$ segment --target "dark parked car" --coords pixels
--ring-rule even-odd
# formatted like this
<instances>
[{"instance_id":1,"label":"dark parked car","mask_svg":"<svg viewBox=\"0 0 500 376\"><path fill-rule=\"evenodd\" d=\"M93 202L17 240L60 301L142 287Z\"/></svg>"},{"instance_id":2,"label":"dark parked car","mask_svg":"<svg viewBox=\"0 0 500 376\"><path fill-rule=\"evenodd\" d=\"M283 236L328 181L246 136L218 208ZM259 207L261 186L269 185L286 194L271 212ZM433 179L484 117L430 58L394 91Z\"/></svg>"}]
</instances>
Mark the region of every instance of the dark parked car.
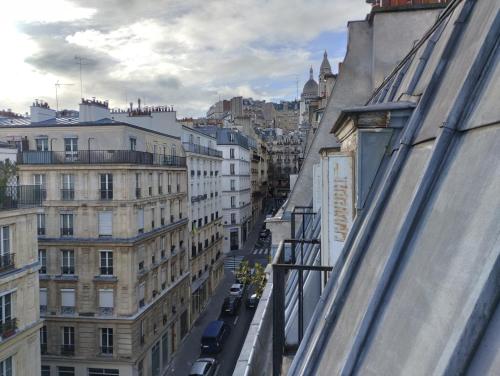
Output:
<instances>
[{"instance_id":1,"label":"dark parked car","mask_svg":"<svg viewBox=\"0 0 500 376\"><path fill-rule=\"evenodd\" d=\"M214 376L217 366L217 361L213 358L199 358L193 365L190 372L189 376Z\"/></svg>"},{"instance_id":2,"label":"dark parked car","mask_svg":"<svg viewBox=\"0 0 500 376\"><path fill-rule=\"evenodd\" d=\"M259 297L258 299L257 294L253 294L249 296L246 302L246 307L250 309L252 309L256 308L259 302Z\"/></svg>"},{"instance_id":3,"label":"dark parked car","mask_svg":"<svg viewBox=\"0 0 500 376\"><path fill-rule=\"evenodd\" d=\"M230 331L230 327L221 320L216 320L207 325L201 339L201 352L211 354L219 353L223 349L223 344L228 336Z\"/></svg>"},{"instance_id":4,"label":"dark parked car","mask_svg":"<svg viewBox=\"0 0 500 376\"><path fill-rule=\"evenodd\" d=\"M226 297L223 304L221 314L223 315L227 314L228 315L236 315L240 307L241 303L241 299L239 296L235 296L231 295L231 296Z\"/></svg>"}]
</instances>

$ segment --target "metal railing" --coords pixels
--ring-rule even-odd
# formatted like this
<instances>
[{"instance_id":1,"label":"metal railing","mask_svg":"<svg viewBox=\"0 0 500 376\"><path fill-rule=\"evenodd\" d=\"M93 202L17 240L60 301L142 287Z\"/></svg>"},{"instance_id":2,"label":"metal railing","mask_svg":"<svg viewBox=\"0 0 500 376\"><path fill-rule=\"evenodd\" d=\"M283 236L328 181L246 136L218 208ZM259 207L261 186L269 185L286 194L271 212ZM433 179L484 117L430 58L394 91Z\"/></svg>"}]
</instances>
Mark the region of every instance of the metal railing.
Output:
<instances>
[{"instance_id":1,"label":"metal railing","mask_svg":"<svg viewBox=\"0 0 500 376\"><path fill-rule=\"evenodd\" d=\"M13 253L9 253L1 255L0 256L0 271L8 270L9 269L14 267L15 254Z\"/></svg>"},{"instance_id":2,"label":"metal railing","mask_svg":"<svg viewBox=\"0 0 500 376\"><path fill-rule=\"evenodd\" d=\"M17 322L16 318L9 318L11 319L6 319L5 322L0 322L0 335L2 338L6 338L12 336L15 332L17 328Z\"/></svg>"},{"instance_id":3,"label":"metal railing","mask_svg":"<svg viewBox=\"0 0 500 376\"><path fill-rule=\"evenodd\" d=\"M187 142L183 142L183 146L186 152L190 152L211 156L218 157L222 158L222 152L218 150L203 146Z\"/></svg>"},{"instance_id":4,"label":"metal railing","mask_svg":"<svg viewBox=\"0 0 500 376\"><path fill-rule=\"evenodd\" d=\"M5 210L27 208L41 206L44 198L44 191L40 185L22 185L18 186L6 186L0 187L0 210Z\"/></svg>"},{"instance_id":5,"label":"metal railing","mask_svg":"<svg viewBox=\"0 0 500 376\"><path fill-rule=\"evenodd\" d=\"M17 160L17 164L33 164L37 165L58 164L129 164L152 165L158 165L178 167L186 167L186 157L150 153L150 152L127 150L81 150L72 152L56 151L23 151L18 153Z\"/></svg>"}]
</instances>

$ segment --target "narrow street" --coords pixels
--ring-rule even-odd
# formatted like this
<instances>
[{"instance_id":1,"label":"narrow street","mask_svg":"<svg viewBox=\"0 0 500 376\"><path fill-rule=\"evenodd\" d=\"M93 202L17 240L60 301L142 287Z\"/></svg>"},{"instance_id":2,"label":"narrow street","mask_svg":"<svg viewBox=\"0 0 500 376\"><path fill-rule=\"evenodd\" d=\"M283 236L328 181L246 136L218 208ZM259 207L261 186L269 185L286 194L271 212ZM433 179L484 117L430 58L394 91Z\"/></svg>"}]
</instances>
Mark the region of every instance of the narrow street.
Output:
<instances>
[{"instance_id":1,"label":"narrow street","mask_svg":"<svg viewBox=\"0 0 500 376\"><path fill-rule=\"evenodd\" d=\"M219 316L224 299L228 294L229 289L234 280L233 268L237 269L239 262L247 259L252 266L256 261L266 266L268 261L267 250L267 242L259 242L259 233L265 218L265 214L259 217L242 249L230 253L226 256L225 271L224 277L205 309L200 315L187 335L184 339L169 368L164 372L164 376L177 375L181 376L188 375L192 365L200 356L200 343L202 334L206 326L213 320L222 319L230 326L231 332L224 345L223 351L215 356L211 355L206 357L215 357L219 363L216 375L231 375L235 366L255 311L254 309L246 309L245 302L247 297L245 293L237 316Z\"/></svg>"}]
</instances>

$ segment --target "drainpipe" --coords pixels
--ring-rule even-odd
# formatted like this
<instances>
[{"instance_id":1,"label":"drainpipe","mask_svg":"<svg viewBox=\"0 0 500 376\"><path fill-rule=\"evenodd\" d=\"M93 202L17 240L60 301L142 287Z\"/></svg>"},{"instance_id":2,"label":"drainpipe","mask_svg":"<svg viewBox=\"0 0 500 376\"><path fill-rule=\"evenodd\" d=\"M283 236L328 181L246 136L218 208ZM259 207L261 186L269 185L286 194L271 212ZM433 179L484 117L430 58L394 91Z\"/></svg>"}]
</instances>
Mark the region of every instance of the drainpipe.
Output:
<instances>
[{"instance_id":1,"label":"drainpipe","mask_svg":"<svg viewBox=\"0 0 500 376\"><path fill-rule=\"evenodd\" d=\"M368 243L377 226L379 218L388 201L411 148L412 140L419 129L425 114L433 100L443 78L446 68L464 28L464 22L457 22L448 40L439 62L436 67L428 86L410 119L402 136L400 147L392 163L388 168L388 173L377 198L370 216L366 220L365 227L357 248L353 250L354 253L349 261L347 257L355 237L353 228L343 248L342 257L348 264L341 262L337 264L327 285L328 292L324 295L327 300L338 280L340 273L344 266L347 267L346 276L337 286L337 292L328 312L323 316L323 310L326 300L321 299L321 307L317 306L310 323L324 322L324 326L314 343L311 344L313 328L308 328L300 349L295 358L289 371L289 375L314 375L316 369L319 364L322 351L326 347L329 336L336 324L337 319L350 289L352 280ZM470 14L475 1L467 0L458 19L466 20ZM310 348L313 350L309 354L301 352Z\"/></svg>"}]
</instances>

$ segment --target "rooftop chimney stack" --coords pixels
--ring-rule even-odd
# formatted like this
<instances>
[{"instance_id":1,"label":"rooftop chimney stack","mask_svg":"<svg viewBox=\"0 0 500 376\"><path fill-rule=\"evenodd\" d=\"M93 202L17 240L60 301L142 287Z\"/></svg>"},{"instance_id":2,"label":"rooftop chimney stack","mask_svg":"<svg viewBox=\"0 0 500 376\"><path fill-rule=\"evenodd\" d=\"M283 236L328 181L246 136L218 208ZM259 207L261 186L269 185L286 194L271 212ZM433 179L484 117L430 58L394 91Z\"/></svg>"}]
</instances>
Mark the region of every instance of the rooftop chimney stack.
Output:
<instances>
[{"instance_id":1,"label":"rooftop chimney stack","mask_svg":"<svg viewBox=\"0 0 500 376\"><path fill-rule=\"evenodd\" d=\"M47 102L41 100L35 99L35 100L30 107L30 115L32 123L36 123L49 120L56 120L56 111L50 108Z\"/></svg>"},{"instance_id":2,"label":"rooftop chimney stack","mask_svg":"<svg viewBox=\"0 0 500 376\"><path fill-rule=\"evenodd\" d=\"M100 120L107 118L110 118L110 113L108 101L102 101L96 100L94 96L91 100L82 98L82 101L79 106L79 122L92 122Z\"/></svg>"}]
</instances>

